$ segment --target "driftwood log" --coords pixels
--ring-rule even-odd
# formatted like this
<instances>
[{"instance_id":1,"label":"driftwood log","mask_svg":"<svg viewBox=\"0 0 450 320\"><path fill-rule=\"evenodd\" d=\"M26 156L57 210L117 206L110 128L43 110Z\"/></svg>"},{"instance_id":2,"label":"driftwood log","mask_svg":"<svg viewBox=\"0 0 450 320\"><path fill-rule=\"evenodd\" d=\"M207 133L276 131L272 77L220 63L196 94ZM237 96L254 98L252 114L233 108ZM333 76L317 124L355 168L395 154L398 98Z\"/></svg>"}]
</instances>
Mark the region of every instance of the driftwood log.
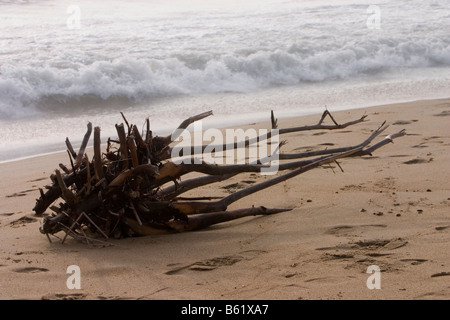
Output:
<instances>
[{"instance_id":1,"label":"driftwood log","mask_svg":"<svg viewBox=\"0 0 450 320\"><path fill-rule=\"evenodd\" d=\"M277 175L221 198L208 197L184 198L179 196L189 190L228 179L242 172L260 172L274 159L273 154L249 163L226 164L222 165L207 163L196 158L198 154L211 149L211 144L174 149L173 142L193 123L211 115L211 111L185 119L171 135L161 137L153 136L148 118L142 134L136 125L130 125L123 114L124 123L116 125L117 139L108 139L105 153L101 151L100 129L89 124L77 154L67 137L66 144L71 166L61 164L51 177L52 184L47 186L45 192L41 189L34 208L35 214L43 216L40 232L49 237L61 231L65 233L62 242L69 236L84 242L96 241L92 233L106 239L155 234L198 230L219 223L253 215L269 215L291 210L287 208L267 208L263 206L226 211L229 205L249 195L292 178L310 170L343 158L365 156L405 134L404 130L387 136L375 144L371 144L388 126L384 123L373 131L367 138L358 145L292 154L279 153L279 147L284 143L279 141L275 153L279 162ZM326 109L316 125L277 129L277 122L272 111L272 131L260 136L236 142L214 146L213 150L225 150L250 147L253 143L272 139L275 132L279 136L287 133L311 130L336 130L364 122L366 116L339 125ZM93 130L93 156L91 160L85 152ZM182 176L195 171L201 176L180 181ZM189 161L177 162L171 157L174 153L180 157L186 156ZM322 124L327 116L333 121L332 125ZM45 213L47 209L53 210L51 214Z\"/></svg>"}]
</instances>

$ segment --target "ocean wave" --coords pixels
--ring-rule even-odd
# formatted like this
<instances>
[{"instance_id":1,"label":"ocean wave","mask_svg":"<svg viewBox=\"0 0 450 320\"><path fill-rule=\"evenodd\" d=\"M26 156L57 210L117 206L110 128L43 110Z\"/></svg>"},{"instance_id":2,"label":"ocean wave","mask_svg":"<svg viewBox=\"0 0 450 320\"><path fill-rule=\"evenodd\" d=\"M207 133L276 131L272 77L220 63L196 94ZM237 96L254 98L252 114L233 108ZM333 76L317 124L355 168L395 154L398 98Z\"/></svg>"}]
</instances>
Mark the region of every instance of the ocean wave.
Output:
<instances>
[{"instance_id":1,"label":"ocean wave","mask_svg":"<svg viewBox=\"0 0 450 320\"><path fill-rule=\"evenodd\" d=\"M0 118L19 118L50 111L55 112L70 112L74 101L94 106L100 102L117 99L137 103L147 102L151 99L182 95L225 92L247 92L269 87L335 80L343 80L362 75L373 76L380 72L394 72L399 68L423 68L450 65L450 36L439 39L412 39L399 41L395 39L383 38L360 41L336 41L326 45L312 41L304 41L279 49L263 49L223 54L219 55L205 52L193 52L169 56L165 58L144 58L126 57L110 61L96 61L86 65L57 61L41 67L19 66L4 64L0 66Z\"/></svg>"}]
</instances>

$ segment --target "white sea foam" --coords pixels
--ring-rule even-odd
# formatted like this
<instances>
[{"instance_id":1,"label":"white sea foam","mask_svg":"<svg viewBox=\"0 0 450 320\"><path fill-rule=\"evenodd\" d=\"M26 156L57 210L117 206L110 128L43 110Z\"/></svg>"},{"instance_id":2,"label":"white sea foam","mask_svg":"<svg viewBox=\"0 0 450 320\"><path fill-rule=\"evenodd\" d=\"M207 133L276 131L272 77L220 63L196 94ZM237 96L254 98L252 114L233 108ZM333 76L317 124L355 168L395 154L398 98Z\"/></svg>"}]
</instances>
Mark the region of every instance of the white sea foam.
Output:
<instances>
[{"instance_id":1,"label":"white sea foam","mask_svg":"<svg viewBox=\"0 0 450 320\"><path fill-rule=\"evenodd\" d=\"M380 39L370 42L354 42L341 46L337 44L328 48L321 48L311 45L293 44L286 49L262 50L246 55L237 53L211 57L206 60L203 55L190 55L161 59L148 59L128 57L110 61L96 61L88 65L78 65L74 68L17 66L5 64L0 67L1 76L0 81L0 114L4 117L21 117L36 112L54 111L56 106L64 109L64 105L87 96L98 99L98 102L114 98L123 98L135 102L143 102L155 98L181 95L226 92L248 92L263 88L284 85L300 85L304 83L337 80L348 80L355 76L372 75L382 72L397 72L401 69L410 68L424 69L439 66L450 66L450 33L447 38L412 40L406 39L398 40ZM100 102L97 107L105 107Z\"/></svg>"}]
</instances>

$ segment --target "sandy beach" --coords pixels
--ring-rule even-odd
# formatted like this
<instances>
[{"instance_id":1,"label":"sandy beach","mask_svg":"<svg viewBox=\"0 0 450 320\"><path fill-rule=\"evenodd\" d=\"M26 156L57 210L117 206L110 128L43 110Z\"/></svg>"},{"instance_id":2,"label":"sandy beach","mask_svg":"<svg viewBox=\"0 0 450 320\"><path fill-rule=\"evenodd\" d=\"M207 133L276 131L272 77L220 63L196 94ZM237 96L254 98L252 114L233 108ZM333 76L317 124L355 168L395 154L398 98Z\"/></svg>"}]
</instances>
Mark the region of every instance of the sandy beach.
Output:
<instances>
[{"instance_id":1,"label":"sandy beach","mask_svg":"<svg viewBox=\"0 0 450 320\"><path fill-rule=\"evenodd\" d=\"M160 299L167 300L214 299L271 300L324 299L328 300L351 299L450 299L450 217L449 213L450 195L450 98L402 103L336 112L329 108L338 122L345 122L366 115L368 120L342 130L301 132L283 136L288 142L281 150L287 153L327 147L350 146L361 142L385 120L390 125L385 135L405 129L408 134L378 150L370 157L344 159L339 162L344 172L336 166L323 166L236 202L229 209L257 206L295 208L291 211L263 217L251 217L220 224L197 232L108 240L111 245L92 247L69 238L62 244L54 237L52 244L39 230L41 219L32 212L40 188L50 183L49 175L62 163L69 163L66 152L0 164L0 299ZM228 195L231 183L240 189L249 184L249 180L260 181L269 178L259 175L242 174L224 182L201 188L208 196ZM279 128L317 123L320 114L302 117L278 119ZM68 289L66 282L69 276L66 269L72 265L79 265L81 273L81 289ZM368 266L379 266L379 289L368 289ZM255 127L270 128L268 123L248 124Z\"/></svg>"}]
</instances>

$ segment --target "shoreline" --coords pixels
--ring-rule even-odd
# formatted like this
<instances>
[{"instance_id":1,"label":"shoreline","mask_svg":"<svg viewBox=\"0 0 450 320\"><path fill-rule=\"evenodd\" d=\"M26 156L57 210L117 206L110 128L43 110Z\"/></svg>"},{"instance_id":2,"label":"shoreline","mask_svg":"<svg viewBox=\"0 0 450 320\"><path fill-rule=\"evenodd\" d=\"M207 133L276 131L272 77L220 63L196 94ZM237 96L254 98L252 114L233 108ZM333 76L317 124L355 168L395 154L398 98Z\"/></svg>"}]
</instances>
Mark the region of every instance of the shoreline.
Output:
<instances>
[{"instance_id":1,"label":"shoreline","mask_svg":"<svg viewBox=\"0 0 450 320\"><path fill-rule=\"evenodd\" d=\"M343 159L340 163L344 171L328 166L306 173L238 201L229 210L262 205L268 207L291 207L292 211L264 217L250 217L220 224L201 231L115 240L109 239L110 247L89 247L69 238L63 245L56 239L51 243L38 230L41 218L34 216L32 210L40 188L50 183L50 175L60 162L67 164L69 156L64 151L0 164L0 192L2 200L0 207L0 231L2 243L0 247L0 299L127 299L200 300L207 299L275 300L320 299L331 300L398 299L403 300L450 299L450 290L446 282L450 274L450 254L447 249L450 238L450 220L447 212L450 202L450 151L450 98L422 100L329 112L340 123L368 115L367 121L341 130L293 133L286 135L287 144L280 151L287 153L334 145L338 147L359 144L385 120L390 126L385 132L386 136L405 128L407 135L378 150L370 157ZM261 182L267 178L259 175L250 176L243 174L218 184L203 187L197 191L209 196L224 196L229 194L231 184L245 186L248 181ZM278 117L275 105L274 110L280 128L318 123L319 117L315 114L297 117ZM71 290L66 287L67 267L78 264L82 274L81 289ZM380 266L381 290L371 290L367 287L368 269L371 265ZM250 123L243 127L268 127L269 115L266 122Z\"/></svg>"},{"instance_id":2,"label":"shoreline","mask_svg":"<svg viewBox=\"0 0 450 320\"><path fill-rule=\"evenodd\" d=\"M385 106L393 106L408 103L417 103L423 101L443 100L450 99L450 97L443 97L445 98L431 99L416 99L379 104L362 107L347 108L347 107L340 108L338 107L333 110L330 107L329 111L332 113L351 110L367 109ZM287 110L280 112L274 111L276 116L279 120L302 117L320 114L326 109L329 109L325 107L320 110L316 108L316 109L310 111L306 110L300 112L292 110ZM3 164L18 161L32 159L36 157L49 156L66 152L64 141L63 137L61 140L61 150L57 150L40 153L36 153L31 155L8 159L0 161L0 165ZM224 129L228 127L233 127L242 126L247 127L249 124L247 120L238 120L235 115L234 117L228 116L224 123L218 126L210 125L203 129L211 128ZM247 117L257 116L255 124L266 122L263 118L262 112L255 112L251 113L245 113ZM168 134L177 127L175 125L173 128L160 132L154 132L157 134ZM217 124L222 121L214 116L207 118ZM80 143L82 138L77 136L74 142ZM56 142L52 142L53 149L56 149ZM188 128L188 130L192 130L193 126L192 123ZM266 118L270 121L270 114L268 113ZM104 139L110 137L102 137Z\"/></svg>"}]
</instances>

